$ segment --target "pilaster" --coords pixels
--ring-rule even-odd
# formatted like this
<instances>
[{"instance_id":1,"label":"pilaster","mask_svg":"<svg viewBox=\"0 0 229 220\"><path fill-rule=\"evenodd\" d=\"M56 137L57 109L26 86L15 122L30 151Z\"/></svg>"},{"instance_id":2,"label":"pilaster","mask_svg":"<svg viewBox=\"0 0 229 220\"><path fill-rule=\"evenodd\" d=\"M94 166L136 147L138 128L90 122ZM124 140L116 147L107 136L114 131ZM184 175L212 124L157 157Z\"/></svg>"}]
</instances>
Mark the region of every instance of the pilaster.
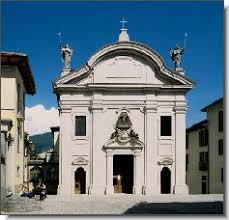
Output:
<instances>
[{"instance_id":1,"label":"pilaster","mask_svg":"<svg viewBox=\"0 0 229 220\"><path fill-rule=\"evenodd\" d=\"M158 132L157 123L157 108L156 103L151 103L146 105L144 109L145 111L145 115L146 121L145 119L146 127L146 138L145 155L145 171L146 179L144 189L144 194L149 195L155 194L153 195L159 194L158 183L158 176L157 171L158 167L157 160L158 162L157 153L157 130Z\"/></svg>"},{"instance_id":2,"label":"pilaster","mask_svg":"<svg viewBox=\"0 0 229 220\"><path fill-rule=\"evenodd\" d=\"M91 169L92 173L91 180L91 184L89 188L89 193L92 194L99 195L103 195L105 194L106 186L106 176L104 175L98 175L102 172L100 171L106 169L106 160L104 160L105 153L102 149L104 141L103 139L104 135L104 128L100 125L104 125L104 113L105 109L101 100L100 96L96 97L100 99L93 100L92 104L89 109L92 115L92 130L91 157ZM109 163L110 165L110 160Z\"/></svg>"},{"instance_id":3,"label":"pilaster","mask_svg":"<svg viewBox=\"0 0 229 220\"><path fill-rule=\"evenodd\" d=\"M71 131L70 133L71 125L71 110L69 109L65 109L65 108L60 110L60 124L61 124L60 128L59 141L59 177L58 194L63 195L71 195L71 188L69 184L71 184L71 174L71 170L70 163L69 161L67 152L65 148L70 147L70 143Z\"/></svg>"},{"instance_id":4,"label":"pilaster","mask_svg":"<svg viewBox=\"0 0 229 220\"><path fill-rule=\"evenodd\" d=\"M111 150L107 150L106 153L106 194L114 194L113 179L113 151Z\"/></svg>"},{"instance_id":5,"label":"pilaster","mask_svg":"<svg viewBox=\"0 0 229 220\"><path fill-rule=\"evenodd\" d=\"M176 156L175 165L175 182L174 193L177 194L188 194L189 192L188 187L185 180L186 172L185 168L186 166L186 150L185 145L186 129L185 122L186 106L182 105L184 106L176 106L174 107L175 117L175 158Z\"/></svg>"},{"instance_id":6,"label":"pilaster","mask_svg":"<svg viewBox=\"0 0 229 220\"><path fill-rule=\"evenodd\" d=\"M140 157L141 151L139 150L135 150L134 155L134 179L133 194L140 195L138 194L142 194L142 190L140 180L141 171L140 162Z\"/></svg>"}]
</instances>

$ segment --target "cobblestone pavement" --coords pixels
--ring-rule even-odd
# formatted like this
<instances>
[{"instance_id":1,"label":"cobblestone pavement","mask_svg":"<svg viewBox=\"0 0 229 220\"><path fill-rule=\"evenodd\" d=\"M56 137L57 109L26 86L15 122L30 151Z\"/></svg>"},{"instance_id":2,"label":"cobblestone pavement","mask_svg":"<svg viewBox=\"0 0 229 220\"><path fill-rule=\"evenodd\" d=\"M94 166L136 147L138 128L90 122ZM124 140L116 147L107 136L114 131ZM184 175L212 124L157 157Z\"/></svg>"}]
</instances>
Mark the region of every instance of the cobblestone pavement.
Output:
<instances>
[{"instance_id":1,"label":"cobblestone pavement","mask_svg":"<svg viewBox=\"0 0 229 220\"><path fill-rule=\"evenodd\" d=\"M109 215L134 214L208 214L223 214L223 195L214 194L210 195L190 195L186 196L170 195L148 196L140 195L140 196L124 194L116 194L114 195L100 196L80 195L72 197L66 197L54 195L50 195L43 201L38 201L31 199L20 197L13 197L8 199L7 204L1 214L18 215L62 215L60 214L69 215L102 215L100 214Z\"/></svg>"}]
</instances>

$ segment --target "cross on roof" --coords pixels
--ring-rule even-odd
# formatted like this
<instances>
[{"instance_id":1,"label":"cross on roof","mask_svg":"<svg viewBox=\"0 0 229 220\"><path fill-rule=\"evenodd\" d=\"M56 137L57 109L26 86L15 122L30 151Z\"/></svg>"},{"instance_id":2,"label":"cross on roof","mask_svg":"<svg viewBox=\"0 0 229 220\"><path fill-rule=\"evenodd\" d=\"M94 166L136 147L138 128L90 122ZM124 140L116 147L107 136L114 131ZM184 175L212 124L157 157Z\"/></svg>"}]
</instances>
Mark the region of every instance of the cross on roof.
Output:
<instances>
[{"instance_id":1,"label":"cross on roof","mask_svg":"<svg viewBox=\"0 0 229 220\"><path fill-rule=\"evenodd\" d=\"M122 29L125 29L125 23L129 22L127 21L123 18L120 22L121 24L122 22Z\"/></svg>"}]
</instances>

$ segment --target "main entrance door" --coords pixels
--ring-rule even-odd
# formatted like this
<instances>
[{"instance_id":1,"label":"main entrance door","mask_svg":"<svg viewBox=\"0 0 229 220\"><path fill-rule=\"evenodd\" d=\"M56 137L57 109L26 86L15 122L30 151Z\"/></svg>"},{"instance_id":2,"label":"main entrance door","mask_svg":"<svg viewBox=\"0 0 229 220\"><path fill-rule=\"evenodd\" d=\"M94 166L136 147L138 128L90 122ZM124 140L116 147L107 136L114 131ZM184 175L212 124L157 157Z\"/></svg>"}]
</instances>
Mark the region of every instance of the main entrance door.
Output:
<instances>
[{"instance_id":1,"label":"main entrance door","mask_svg":"<svg viewBox=\"0 0 229 220\"><path fill-rule=\"evenodd\" d=\"M113 160L113 178L114 192L117 193L127 193L132 194L133 192L133 155L114 155Z\"/></svg>"}]
</instances>

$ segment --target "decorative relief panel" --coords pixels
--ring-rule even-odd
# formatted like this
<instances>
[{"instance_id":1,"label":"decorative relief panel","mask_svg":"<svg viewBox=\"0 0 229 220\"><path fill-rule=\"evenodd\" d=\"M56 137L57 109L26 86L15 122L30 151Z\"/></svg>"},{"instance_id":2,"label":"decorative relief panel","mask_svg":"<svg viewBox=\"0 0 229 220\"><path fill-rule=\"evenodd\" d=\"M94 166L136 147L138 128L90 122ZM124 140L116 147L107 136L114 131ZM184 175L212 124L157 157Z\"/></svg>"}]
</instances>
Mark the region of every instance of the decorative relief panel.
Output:
<instances>
[{"instance_id":1,"label":"decorative relief panel","mask_svg":"<svg viewBox=\"0 0 229 220\"><path fill-rule=\"evenodd\" d=\"M139 62L130 57L122 56L118 56L116 57L111 59L107 64L107 73L106 77L109 78L141 78L142 76L144 66Z\"/></svg>"}]
</instances>

